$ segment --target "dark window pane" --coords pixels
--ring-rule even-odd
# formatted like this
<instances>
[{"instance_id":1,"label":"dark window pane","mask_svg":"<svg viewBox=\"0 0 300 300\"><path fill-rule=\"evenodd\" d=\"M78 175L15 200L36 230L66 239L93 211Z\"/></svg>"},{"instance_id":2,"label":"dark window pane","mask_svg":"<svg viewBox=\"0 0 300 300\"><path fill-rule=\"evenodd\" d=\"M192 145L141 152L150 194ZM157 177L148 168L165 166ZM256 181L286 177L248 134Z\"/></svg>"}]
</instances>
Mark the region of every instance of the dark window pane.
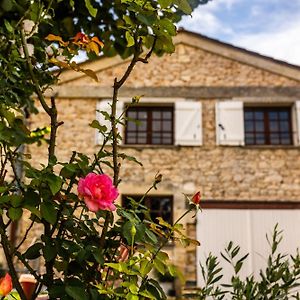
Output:
<instances>
[{"instance_id":1,"label":"dark window pane","mask_svg":"<svg viewBox=\"0 0 300 300\"><path fill-rule=\"evenodd\" d=\"M245 120L252 120L253 119L253 115L254 115L252 111L246 111L245 114Z\"/></svg>"},{"instance_id":2,"label":"dark window pane","mask_svg":"<svg viewBox=\"0 0 300 300\"><path fill-rule=\"evenodd\" d=\"M153 120L152 123L152 130L155 131L160 131L161 129L161 121L160 120L158 121Z\"/></svg>"},{"instance_id":3,"label":"dark window pane","mask_svg":"<svg viewBox=\"0 0 300 300\"><path fill-rule=\"evenodd\" d=\"M271 134L270 137L270 143L273 144L280 144L279 134Z\"/></svg>"},{"instance_id":4,"label":"dark window pane","mask_svg":"<svg viewBox=\"0 0 300 300\"><path fill-rule=\"evenodd\" d=\"M147 112L145 111L138 111L138 113L137 117L139 120L146 119L147 119Z\"/></svg>"},{"instance_id":5,"label":"dark window pane","mask_svg":"<svg viewBox=\"0 0 300 300\"><path fill-rule=\"evenodd\" d=\"M172 116L172 113L169 111L164 111L163 114L163 118L162 116L163 120L171 120Z\"/></svg>"},{"instance_id":6,"label":"dark window pane","mask_svg":"<svg viewBox=\"0 0 300 300\"><path fill-rule=\"evenodd\" d=\"M157 144L155 145L160 144L161 144L161 138L159 137L153 137L152 140L152 144Z\"/></svg>"},{"instance_id":7,"label":"dark window pane","mask_svg":"<svg viewBox=\"0 0 300 300\"><path fill-rule=\"evenodd\" d=\"M258 134L256 134L256 143L260 145L265 144L265 135L260 133Z\"/></svg>"},{"instance_id":8,"label":"dark window pane","mask_svg":"<svg viewBox=\"0 0 300 300\"><path fill-rule=\"evenodd\" d=\"M272 120L278 120L278 112L274 111L270 111L269 114L269 119Z\"/></svg>"},{"instance_id":9,"label":"dark window pane","mask_svg":"<svg viewBox=\"0 0 300 300\"><path fill-rule=\"evenodd\" d=\"M137 130L140 131L146 131L147 129L147 123L144 119L143 121L139 121L138 123Z\"/></svg>"},{"instance_id":10,"label":"dark window pane","mask_svg":"<svg viewBox=\"0 0 300 300\"><path fill-rule=\"evenodd\" d=\"M254 129L254 125L253 121L246 121L245 124L245 128L246 132L249 131L253 131Z\"/></svg>"},{"instance_id":11,"label":"dark window pane","mask_svg":"<svg viewBox=\"0 0 300 300\"><path fill-rule=\"evenodd\" d=\"M136 130L136 126L137 128L136 123L137 122L128 121L127 126L127 128L129 131Z\"/></svg>"},{"instance_id":12,"label":"dark window pane","mask_svg":"<svg viewBox=\"0 0 300 300\"><path fill-rule=\"evenodd\" d=\"M153 119L161 119L161 111L153 111L152 116Z\"/></svg>"},{"instance_id":13,"label":"dark window pane","mask_svg":"<svg viewBox=\"0 0 300 300\"><path fill-rule=\"evenodd\" d=\"M138 133L137 136L137 141L139 144L146 143L147 139L146 138L146 133Z\"/></svg>"},{"instance_id":14,"label":"dark window pane","mask_svg":"<svg viewBox=\"0 0 300 300\"><path fill-rule=\"evenodd\" d=\"M255 119L258 120L263 120L264 119L264 115L263 112L259 111L256 111L254 115Z\"/></svg>"},{"instance_id":15,"label":"dark window pane","mask_svg":"<svg viewBox=\"0 0 300 300\"><path fill-rule=\"evenodd\" d=\"M279 114L279 118L282 120L288 120L289 118L289 113L286 111L280 111Z\"/></svg>"},{"instance_id":16,"label":"dark window pane","mask_svg":"<svg viewBox=\"0 0 300 300\"><path fill-rule=\"evenodd\" d=\"M134 119L138 118L137 117L137 112L135 111L128 111L127 114L128 117Z\"/></svg>"},{"instance_id":17,"label":"dark window pane","mask_svg":"<svg viewBox=\"0 0 300 300\"><path fill-rule=\"evenodd\" d=\"M172 122L170 121L163 121L163 130L167 131L171 131L172 127Z\"/></svg>"},{"instance_id":18,"label":"dark window pane","mask_svg":"<svg viewBox=\"0 0 300 300\"><path fill-rule=\"evenodd\" d=\"M269 125L270 127L270 131L278 131L279 129L279 125L277 121L270 121Z\"/></svg>"},{"instance_id":19,"label":"dark window pane","mask_svg":"<svg viewBox=\"0 0 300 300\"><path fill-rule=\"evenodd\" d=\"M245 142L247 146L248 145L252 145L255 144L254 139L255 138L246 138Z\"/></svg>"},{"instance_id":20,"label":"dark window pane","mask_svg":"<svg viewBox=\"0 0 300 300\"><path fill-rule=\"evenodd\" d=\"M283 132L288 132L290 128L290 125L288 121L281 121L280 124L280 131Z\"/></svg>"},{"instance_id":21,"label":"dark window pane","mask_svg":"<svg viewBox=\"0 0 300 300\"><path fill-rule=\"evenodd\" d=\"M264 131L264 122L262 121L256 121L255 124L255 130L260 132Z\"/></svg>"},{"instance_id":22,"label":"dark window pane","mask_svg":"<svg viewBox=\"0 0 300 300\"><path fill-rule=\"evenodd\" d=\"M290 145L292 143L291 136L289 133L283 133L285 134L281 134L281 143L285 145Z\"/></svg>"},{"instance_id":23,"label":"dark window pane","mask_svg":"<svg viewBox=\"0 0 300 300\"><path fill-rule=\"evenodd\" d=\"M127 142L130 143L136 143L136 137L135 133L127 133Z\"/></svg>"}]
</instances>

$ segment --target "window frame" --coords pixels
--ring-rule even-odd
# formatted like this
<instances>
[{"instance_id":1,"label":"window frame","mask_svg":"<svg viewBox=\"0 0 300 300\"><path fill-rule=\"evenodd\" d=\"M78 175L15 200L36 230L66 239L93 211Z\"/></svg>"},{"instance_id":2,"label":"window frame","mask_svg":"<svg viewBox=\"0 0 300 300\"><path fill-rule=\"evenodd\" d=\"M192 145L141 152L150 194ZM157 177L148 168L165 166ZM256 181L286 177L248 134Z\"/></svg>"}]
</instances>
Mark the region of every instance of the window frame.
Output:
<instances>
[{"instance_id":1,"label":"window frame","mask_svg":"<svg viewBox=\"0 0 300 300\"><path fill-rule=\"evenodd\" d=\"M173 102L172 104L162 105L148 104L130 107L126 112L126 122L124 130L125 135L124 140L124 145L140 145L163 146L171 146L175 144L175 110ZM146 111L146 130L142 131L138 129L138 124L136 130L128 130L128 113L133 111L137 112L142 111ZM168 131L163 129L162 122L164 120L162 116L157 120L160 122L161 126L160 130L153 130L153 112L158 110L161 112L171 112L171 119L170 117L171 124L171 129ZM140 132L146 134L146 142L138 142L138 133ZM170 133L171 135L170 139L170 143L163 143L163 133ZM152 139L154 133L160 133L160 143L153 143ZM128 139L129 139L128 134L131 133L135 133L135 142L129 142ZM137 117L136 122L141 121Z\"/></svg>"},{"instance_id":2,"label":"window frame","mask_svg":"<svg viewBox=\"0 0 300 300\"><path fill-rule=\"evenodd\" d=\"M244 120L244 132L245 146L294 146L293 133L293 129L292 110L290 106L247 106L243 108ZM281 120L279 114L277 119L271 121L276 121L278 128L277 132L270 129L270 118L269 114L272 110L278 113L283 112L287 112L288 131L280 131L280 123L286 120ZM255 125L256 121L260 121L253 116L251 120L246 120L246 112L262 112L263 114L262 122L264 123L263 131L257 131L256 127ZM279 143L271 143L271 136L272 132L278 134ZM289 135L289 143L282 143L282 139L283 139L282 135L288 133ZM264 143L257 143L257 135L263 133ZM250 122L248 121L252 122L253 130L246 130L246 122ZM253 143L247 142L247 134L253 134Z\"/></svg>"}]
</instances>

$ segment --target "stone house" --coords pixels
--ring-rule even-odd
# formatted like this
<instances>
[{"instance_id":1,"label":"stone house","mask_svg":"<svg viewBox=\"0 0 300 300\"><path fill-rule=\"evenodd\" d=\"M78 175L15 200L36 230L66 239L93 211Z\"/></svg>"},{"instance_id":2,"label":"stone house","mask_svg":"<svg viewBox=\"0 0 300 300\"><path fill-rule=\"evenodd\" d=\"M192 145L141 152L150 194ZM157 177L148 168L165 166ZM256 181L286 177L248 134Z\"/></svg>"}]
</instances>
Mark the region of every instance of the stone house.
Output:
<instances>
[{"instance_id":1,"label":"stone house","mask_svg":"<svg viewBox=\"0 0 300 300\"><path fill-rule=\"evenodd\" d=\"M124 163L121 170L122 181L120 188L122 195L138 196L143 194L151 184L158 170L164 176L158 190L152 193L147 202L155 215L161 215L172 221L182 214L186 206L182 193L191 195L200 189L203 196L202 205L203 211L196 220L188 217L183 221L187 231L198 238L203 245L196 250L193 246L186 249L171 245L167 249L186 275L188 283L196 285L196 281L201 282L198 261L211 251L217 254L230 239L240 244L244 250L252 253L250 261L246 266L246 272L256 271L261 265L266 250L264 238L266 232L270 232L276 221L285 231L286 242L282 245L286 251L293 251L299 244L295 237L299 235L300 207L300 99L300 67L257 54L192 32L180 31L175 39L176 53L159 58L152 56L148 64L138 64L120 93L118 110L121 111L125 104L135 95L143 95L140 105L127 111L127 116L140 120L140 127L131 121L121 132L123 138L122 149L143 163L142 168L131 162ZM58 160L68 160L73 150L93 155L102 139L88 125L96 116L96 109L106 109L112 94L113 78L123 75L129 60L121 60L118 56L84 63L82 67L94 70L99 78L99 84L81 73L66 71L62 73L60 82L48 95L58 92L57 103L60 119L65 122L58 132ZM41 164L46 148L36 148L31 150L36 160ZM33 122L34 126L45 125L45 116L41 113ZM260 254L257 259L255 252Z\"/></svg>"}]
</instances>

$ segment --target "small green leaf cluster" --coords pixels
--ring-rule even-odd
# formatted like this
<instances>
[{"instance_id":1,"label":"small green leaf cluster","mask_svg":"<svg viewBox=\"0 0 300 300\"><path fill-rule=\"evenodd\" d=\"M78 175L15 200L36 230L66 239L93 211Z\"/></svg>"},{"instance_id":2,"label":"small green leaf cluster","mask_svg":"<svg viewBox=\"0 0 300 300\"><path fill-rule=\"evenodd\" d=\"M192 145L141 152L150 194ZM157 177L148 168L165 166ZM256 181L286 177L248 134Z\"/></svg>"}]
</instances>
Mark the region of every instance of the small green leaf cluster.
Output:
<instances>
[{"instance_id":1,"label":"small green leaf cluster","mask_svg":"<svg viewBox=\"0 0 300 300\"><path fill-rule=\"evenodd\" d=\"M267 259L267 265L265 269L261 269L259 273L259 279L252 275L242 278L239 273L249 254L240 256L240 246L234 246L233 242L230 242L221 255L224 260L232 266L234 275L231 278L230 283L220 283L223 276L223 270L217 257L210 253L204 264L200 265L202 273L202 277L204 282L203 286L197 290L185 294L185 298L192 299L219 299L254 300L252 299L261 300L268 299L272 300L281 299L300 299L299 289L300 283L300 255L297 250L296 256L283 254L278 251L278 246L282 239L282 231L278 231L278 223L274 229L271 239L271 241L267 235L267 239L270 246L270 253Z\"/></svg>"}]
</instances>

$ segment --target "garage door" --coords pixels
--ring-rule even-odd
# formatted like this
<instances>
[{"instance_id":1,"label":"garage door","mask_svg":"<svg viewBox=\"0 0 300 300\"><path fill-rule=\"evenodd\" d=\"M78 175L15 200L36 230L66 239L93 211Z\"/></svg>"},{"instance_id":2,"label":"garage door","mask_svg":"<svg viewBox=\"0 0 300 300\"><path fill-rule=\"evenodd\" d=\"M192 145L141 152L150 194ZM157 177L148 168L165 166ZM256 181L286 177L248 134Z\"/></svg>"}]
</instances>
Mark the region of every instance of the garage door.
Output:
<instances>
[{"instance_id":1,"label":"garage door","mask_svg":"<svg viewBox=\"0 0 300 300\"><path fill-rule=\"evenodd\" d=\"M270 247L266 239L266 234L271 235L273 231L275 224L278 223L279 229L283 231L283 239L280 245L279 249L282 253L291 254L295 254L297 248L300 248L300 208L299 203L290 203L292 202L278 203L244 202L238 203L236 202L226 203L219 201L208 201L202 205L204 211L198 214L197 219L197 238L201 242L201 246L197 250L197 282L200 287L202 282L199 261L204 262L210 252L220 258L221 265L224 269L224 277L221 282L228 281L233 273L231 266L220 257L220 251L221 253L231 240L242 248L240 254L250 253L250 254L240 273L242 277L253 274L257 277L261 268L265 268L268 255L270 252Z\"/></svg>"}]
</instances>

